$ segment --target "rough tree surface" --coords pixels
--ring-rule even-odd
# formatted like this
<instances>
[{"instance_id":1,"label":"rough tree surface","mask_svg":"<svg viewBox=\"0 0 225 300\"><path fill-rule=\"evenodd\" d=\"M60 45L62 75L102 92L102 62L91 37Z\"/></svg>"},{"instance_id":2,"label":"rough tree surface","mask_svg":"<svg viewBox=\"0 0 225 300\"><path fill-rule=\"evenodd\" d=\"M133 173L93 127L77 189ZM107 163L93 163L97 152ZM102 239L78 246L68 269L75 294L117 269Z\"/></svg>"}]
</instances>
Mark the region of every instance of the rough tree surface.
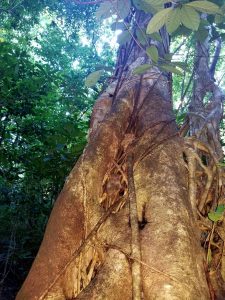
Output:
<instances>
[{"instance_id":1,"label":"rough tree surface","mask_svg":"<svg viewBox=\"0 0 225 300\"><path fill-rule=\"evenodd\" d=\"M198 107L203 105L204 94L199 92L206 80L198 81L194 93L195 97L192 102L194 109L190 113L183 131L193 137L185 137L179 133L172 110L171 93L171 84L169 74L161 72L155 67L141 75L133 75L133 69L149 59L144 51L132 40L119 48L117 71L107 90L101 94L94 107L88 144L78 162L70 174L51 214L42 244L28 276L16 299L20 300L63 299L173 299L224 299L224 282L225 276L224 261L217 247L216 252L210 249L212 266L209 270L206 257L207 252L213 243L213 235L211 222L207 218L208 209L215 208L222 199L222 178L218 163L221 156L221 150L218 146L218 126L222 113L221 107L222 95L212 79L208 87L212 94L211 104L215 104L217 115L213 117L217 127L213 127L207 118L212 112L208 106L205 110L204 123L199 115ZM157 46L162 57L168 50L168 35L161 29L164 44L150 40ZM204 62L196 71L196 79L203 73L208 77L207 44L205 49ZM207 234L207 251L200 245L200 222ZM223 246L222 235L216 237ZM216 232L223 232L222 223ZM213 145L209 140L217 141ZM212 193L217 196L212 200Z\"/></svg>"}]
</instances>

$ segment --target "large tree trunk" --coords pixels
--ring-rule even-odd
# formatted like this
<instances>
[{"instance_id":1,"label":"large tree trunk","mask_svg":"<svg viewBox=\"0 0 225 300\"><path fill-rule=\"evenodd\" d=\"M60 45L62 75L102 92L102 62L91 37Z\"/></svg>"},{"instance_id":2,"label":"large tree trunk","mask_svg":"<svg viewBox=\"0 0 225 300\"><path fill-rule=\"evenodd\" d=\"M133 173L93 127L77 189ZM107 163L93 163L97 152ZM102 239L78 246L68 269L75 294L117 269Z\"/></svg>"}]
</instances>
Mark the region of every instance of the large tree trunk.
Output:
<instances>
[{"instance_id":1,"label":"large tree trunk","mask_svg":"<svg viewBox=\"0 0 225 300\"><path fill-rule=\"evenodd\" d=\"M184 139L179 135L172 111L168 74L163 74L155 67L141 76L132 74L132 69L147 59L146 54L133 41L118 52L126 54L114 80L109 87L98 99L93 112L89 142L78 162L70 174L51 214L42 244L28 276L16 299L18 300L65 299L210 299L212 292L209 287L204 253L200 244L200 234L197 226L195 196L196 191L193 187L193 179L187 170L193 168L193 161L189 155L194 150L191 146L187 149ZM165 52L166 47L158 44L159 51ZM168 37L163 32L164 42ZM121 63L121 55L117 60Z\"/></svg>"}]
</instances>

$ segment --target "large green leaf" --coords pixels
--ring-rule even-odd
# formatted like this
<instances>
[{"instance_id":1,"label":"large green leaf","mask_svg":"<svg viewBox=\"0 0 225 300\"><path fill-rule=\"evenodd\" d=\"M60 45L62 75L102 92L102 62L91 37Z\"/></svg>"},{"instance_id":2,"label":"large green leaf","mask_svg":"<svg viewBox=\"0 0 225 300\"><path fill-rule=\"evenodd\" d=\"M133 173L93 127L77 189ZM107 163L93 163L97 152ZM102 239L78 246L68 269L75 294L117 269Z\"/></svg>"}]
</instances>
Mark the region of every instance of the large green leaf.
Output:
<instances>
[{"instance_id":1,"label":"large green leaf","mask_svg":"<svg viewBox=\"0 0 225 300\"><path fill-rule=\"evenodd\" d=\"M113 7L111 2L107 1L103 2L102 2L97 10L95 14L97 19L102 19L111 17L113 11L115 11L115 9Z\"/></svg>"},{"instance_id":2,"label":"large green leaf","mask_svg":"<svg viewBox=\"0 0 225 300\"><path fill-rule=\"evenodd\" d=\"M116 11L119 17L119 18L124 19L129 15L131 6L130 0L117 0L116 7Z\"/></svg>"},{"instance_id":3,"label":"large green leaf","mask_svg":"<svg viewBox=\"0 0 225 300\"><path fill-rule=\"evenodd\" d=\"M178 61L173 61L171 62L174 67L177 67L182 70L187 72L191 72L190 71L188 64L184 62Z\"/></svg>"},{"instance_id":4,"label":"large green leaf","mask_svg":"<svg viewBox=\"0 0 225 300\"><path fill-rule=\"evenodd\" d=\"M180 18L181 16L181 21L183 24L185 26L190 29L194 30L194 31L198 30L198 29L200 22L200 17L196 10L191 7L186 6L188 5L183 5L180 11L181 13Z\"/></svg>"},{"instance_id":5,"label":"large green leaf","mask_svg":"<svg viewBox=\"0 0 225 300\"><path fill-rule=\"evenodd\" d=\"M139 29L136 30L136 35L139 43L144 46L147 45L148 41L148 38L145 32L144 33L144 28L143 30Z\"/></svg>"},{"instance_id":6,"label":"large green leaf","mask_svg":"<svg viewBox=\"0 0 225 300\"><path fill-rule=\"evenodd\" d=\"M171 10L169 14L168 15L166 22L166 28L169 33L172 33L177 30L178 26L179 27L181 23L181 12L180 8L176 8L176 9Z\"/></svg>"},{"instance_id":7,"label":"large green leaf","mask_svg":"<svg viewBox=\"0 0 225 300\"><path fill-rule=\"evenodd\" d=\"M225 205L223 204L221 204L217 206L216 211L218 213L224 213L225 209Z\"/></svg>"},{"instance_id":8,"label":"large green leaf","mask_svg":"<svg viewBox=\"0 0 225 300\"><path fill-rule=\"evenodd\" d=\"M208 36L209 33L205 25L201 22L199 27L196 33L196 37L198 41L203 42L205 41Z\"/></svg>"},{"instance_id":9,"label":"large green leaf","mask_svg":"<svg viewBox=\"0 0 225 300\"><path fill-rule=\"evenodd\" d=\"M117 42L121 45L122 45L130 41L131 39L131 35L129 31L127 30L125 30L125 31L118 35L117 40Z\"/></svg>"},{"instance_id":10,"label":"large green leaf","mask_svg":"<svg viewBox=\"0 0 225 300\"><path fill-rule=\"evenodd\" d=\"M163 9L164 8L164 4L169 1L163 0L145 0L145 2L151 5L155 11L159 11Z\"/></svg>"},{"instance_id":11,"label":"large green leaf","mask_svg":"<svg viewBox=\"0 0 225 300\"><path fill-rule=\"evenodd\" d=\"M223 213L221 212L210 212L208 213L208 217L211 221L215 222L223 220Z\"/></svg>"},{"instance_id":12,"label":"large green leaf","mask_svg":"<svg viewBox=\"0 0 225 300\"><path fill-rule=\"evenodd\" d=\"M141 65L137 67L133 70L133 74L138 75L138 74L142 74L148 70L153 66L149 64L144 64L142 65Z\"/></svg>"},{"instance_id":13,"label":"large green leaf","mask_svg":"<svg viewBox=\"0 0 225 300\"><path fill-rule=\"evenodd\" d=\"M223 4L220 8L220 10L221 14L217 14L215 17L215 23L218 24L222 23L224 22L225 24L225 4Z\"/></svg>"},{"instance_id":14,"label":"large green leaf","mask_svg":"<svg viewBox=\"0 0 225 300\"><path fill-rule=\"evenodd\" d=\"M154 12L153 9L153 8L150 4L143 0L133 0L132 2L137 9L150 13Z\"/></svg>"},{"instance_id":15,"label":"large green leaf","mask_svg":"<svg viewBox=\"0 0 225 300\"><path fill-rule=\"evenodd\" d=\"M125 30L126 28L125 24L123 23L125 22L115 22L111 24L111 30L115 31L118 30Z\"/></svg>"},{"instance_id":16,"label":"large green leaf","mask_svg":"<svg viewBox=\"0 0 225 300\"><path fill-rule=\"evenodd\" d=\"M160 34L157 32L155 32L149 35L153 41L154 40L160 42L162 42L162 38Z\"/></svg>"},{"instance_id":17,"label":"large green leaf","mask_svg":"<svg viewBox=\"0 0 225 300\"><path fill-rule=\"evenodd\" d=\"M162 69L164 71L170 72L175 74L180 75L182 76L183 74L184 73L175 67L175 66L167 64L162 64L161 66L160 64L160 69Z\"/></svg>"},{"instance_id":18,"label":"large green leaf","mask_svg":"<svg viewBox=\"0 0 225 300\"><path fill-rule=\"evenodd\" d=\"M217 14L215 17L215 22L216 24L220 24L224 22L225 22L225 17L222 15Z\"/></svg>"},{"instance_id":19,"label":"large green leaf","mask_svg":"<svg viewBox=\"0 0 225 300\"><path fill-rule=\"evenodd\" d=\"M211 2L207 1L194 1L187 4L185 5L191 7L201 12L207 13L210 14L216 14L216 13L220 14L220 10L218 6L215 4Z\"/></svg>"},{"instance_id":20,"label":"large green leaf","mask_svg":"<svg viewBox=\"0 0 225 300\"><path fill-rule=\"evenodd\" d=\"M223 216L225 209L225 205L221 204L217 206L216 211L212 211L208 213L208 217L211 221L215 222L223 220Z\"/></svg>"},{"instance_id":21,"label":"large green leaf","mask_svg":"<svg viewBox=\"0 0 225 300\"><path fill-rule=\"evenodd\" d=\"M146 51L148 55L154 63L157 63L158 59L159 56L157 47L153 45L149 47L146 49Z\"/></svg>"},{"instance_id":22,"label":"large green leaf","mask_svg":"<svg viewBox=\"0 0 225 300\"><path fill-rule=\"evenodd\" d=\"M164 59L168 61L171 61L173 56L173 54L171 53L167 53L164 55Z\"/></svg>"},{"instance_id":23,"label":"large green leaf","mask_svg":"<svg viewBox=\"0 0 225 300\"><path fill-rule=\"evenodd\" d=\"M148 24L147 29L147 34L151 34L158 31L166 22L168 16L172 9L173 8L168 8L160 11L154 15Z\"/></svg>"},{"instance_id":24,"label":"large green leaf","mask_svg":"<svg viewBox=\"0 0 225 300\"><path fill-rule=\"evenodd\" d=\"M101 76L103 72L103 70L99 70L99 71L92 72L92 73L88 75L85 81L85 85L88 87L92 87L93 86L97 83Z\"/></svg>"}]
</instances>

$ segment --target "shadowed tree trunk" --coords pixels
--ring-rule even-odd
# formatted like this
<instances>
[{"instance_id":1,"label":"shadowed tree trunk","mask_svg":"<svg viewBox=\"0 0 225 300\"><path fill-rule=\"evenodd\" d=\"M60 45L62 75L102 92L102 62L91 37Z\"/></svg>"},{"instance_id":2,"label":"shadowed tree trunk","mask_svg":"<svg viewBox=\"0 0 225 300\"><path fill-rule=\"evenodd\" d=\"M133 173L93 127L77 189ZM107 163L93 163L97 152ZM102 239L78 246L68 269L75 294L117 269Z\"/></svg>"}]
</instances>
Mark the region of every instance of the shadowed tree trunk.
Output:
<instances>
[{"instance_id":1,"label":"shadowed tree trunk","mask_svg":"<svg viewBox=\"0 0 225 300\"><path fill-rule=\"evenodd\" d=\"M194 91L194 96L189 116L191 133L200 139L180 137L172 110L170 76L155 67L141 75L133 75L133 69L145 62L150 62L145 52L136 42L134 28L132 40L119 48L117 66L114 78L105 92L101 94L94 107L88 143L82 155L67 179L65 185L56 202L49 220L42 244L28 276L17 296L16 300L67 299L212 299L216 292L218 297L223 294L221 286L213 288L210 279L205 252L200 243L200 233L198 222L207 216L208 209L218 204L218 200L221 195L221 185L213 204L208 195L204 196L204 190L207 185L214 189L218 182L215 178L219 173L217 165L219 149L205 146L209 137L202 139L196 134L196 130L205 125L199 119L199 111L196 103L203 105L204 94L199 96L198 91L201 87L200 76L200 66L196 72L197 86ZM148 43L156 45L161 57L169 51L168 36L164 29L160 32L163 39L162 44L150 39ZM149 16L136 11L136 18L142 20L141 27L149 21ZM213 133L218 145L218 127L222 112L220 110ZM214 97L212 103L218 100L216 86L210 78L213 87ZM200 186L195 182L198 170L202 172ZM208 76L209 69L207 61L203 72ZM202 152L208 162L202 164ZM216 271L221 275L221 262ZM197 52L201 45L197 44ZM222 278L220 284L224 284Z\"/></svg>"}]
</instances>

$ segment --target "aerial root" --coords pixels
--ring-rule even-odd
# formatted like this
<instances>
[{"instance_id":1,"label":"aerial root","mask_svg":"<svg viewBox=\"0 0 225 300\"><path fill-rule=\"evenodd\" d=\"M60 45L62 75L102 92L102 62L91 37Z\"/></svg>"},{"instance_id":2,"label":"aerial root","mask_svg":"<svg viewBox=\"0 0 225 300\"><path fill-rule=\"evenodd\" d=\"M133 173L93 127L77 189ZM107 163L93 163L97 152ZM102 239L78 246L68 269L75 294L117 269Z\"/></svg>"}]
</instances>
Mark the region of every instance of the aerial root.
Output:
<instances>
[{"instance_id":1,"label":"aerial root","mask_svg":"<svg viewBox=\"0 0 225 300\"><path fill-rule=\"evenodd\" d=\"M208 212L206 207L211 201L214 205L213 206L214 209L218 205L218 201L215 201L215 197L219 199L221 195L223 184L223 180L224 172L221 170L219 162L215 154L211 148L207 145L200 141L196 140L193 138L185 139L185 148L184 152L188 162L189 176L189 192L192 197L195 195L195 199L191 199L191 203L198 207L199 212L203 214ZM215 195L212 195L212 191Z\"/></svg>"},{"instance_id":2,"label":"aerial root","mask_svg":"<svg viewBox=\"0 0 225 300\"><path fill-rule=\"evenodd\" d=\"M225 233L223 221L224 217L217 220L210 219L210 214L215 214L216 209L225 205L224 185L225 181L225 170L221 167L217 156L210 146L192 137L185 139L185 147L184 152L187 163L189 174L189 198L193 208L198 226L201 231L201 244L205 251L206 264L209 275L218 272L225 268Z\"/></svg>"},{"instance_id":3,"label":"aerial root","mask_svg":"<svg viewBox=\"0 0 225 300\"><path fill-rule=\"evenodd\" d=\"M117 202L118 204L114 211L114 213L118 212L125 204L127 200L128 196L128 183L126 165L125 161L123 159L122 161L118 160L118 161L114 160L111 166L105 175L103 179L102 186L102 190L101 194L99 198L99 203L107 210L115 203Z\"/></svg>"}]
</instances>

